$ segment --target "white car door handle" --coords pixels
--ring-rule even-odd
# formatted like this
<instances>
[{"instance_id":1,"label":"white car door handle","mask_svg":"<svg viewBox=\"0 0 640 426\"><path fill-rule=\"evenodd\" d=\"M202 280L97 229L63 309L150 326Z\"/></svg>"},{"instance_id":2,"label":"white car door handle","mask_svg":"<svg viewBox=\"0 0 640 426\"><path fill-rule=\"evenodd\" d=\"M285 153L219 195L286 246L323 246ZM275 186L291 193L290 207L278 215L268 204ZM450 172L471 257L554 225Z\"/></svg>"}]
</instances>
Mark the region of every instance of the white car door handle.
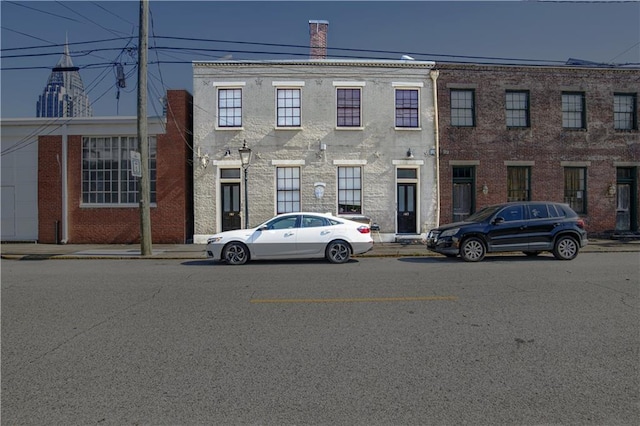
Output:
<instances>
[{"instance_id":1,"label":"white car door handle","mask_svg":"<svg viewBox=\"0 0 640 426\"><path fill-rule=\"evenodd\" d=\"M294 235L294 233L292 232L288 232L283 235L286 237L288 237Z\"/></svg>"},{"instance_id":2,"label":"white car door handle","mask_svg":"<svg viewBox=\"0 0 640 426\"><path fill-rule=\"evenodd\" d=\"M321 235L326 235L332 233L329 231L325 231L327 230L323 231L322 230Z\"/></svg>"}]
</instances>

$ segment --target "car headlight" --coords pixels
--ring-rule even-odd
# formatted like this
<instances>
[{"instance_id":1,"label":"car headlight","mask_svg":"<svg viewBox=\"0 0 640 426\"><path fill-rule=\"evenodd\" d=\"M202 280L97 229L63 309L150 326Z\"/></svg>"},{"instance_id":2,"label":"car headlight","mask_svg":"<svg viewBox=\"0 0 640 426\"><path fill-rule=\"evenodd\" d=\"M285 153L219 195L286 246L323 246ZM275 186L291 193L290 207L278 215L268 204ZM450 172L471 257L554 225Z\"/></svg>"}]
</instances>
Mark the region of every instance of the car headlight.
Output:
<instances>
[{"instance_id":1,"label":"car headlight","mask_svg":"<svg viewBox=\"0 0 640 426\"><path fill-rule=\"evenodd\" d=\"M223 237L212 237L207 240L207 244L210 244L215 243L221 240L222 240Z\"/></svg>"},{"instance_id":2,"label":"car headlight","mask_svg":"<svg viewBox=\"0 0 640 426\"><path fill-rule=\"evenodd\" d=\"M454 228L443 231L440 235L440 237L448 237L456 235L459 232L460 228L458 227L459 228Z\"/></svg>"}]
</instances>

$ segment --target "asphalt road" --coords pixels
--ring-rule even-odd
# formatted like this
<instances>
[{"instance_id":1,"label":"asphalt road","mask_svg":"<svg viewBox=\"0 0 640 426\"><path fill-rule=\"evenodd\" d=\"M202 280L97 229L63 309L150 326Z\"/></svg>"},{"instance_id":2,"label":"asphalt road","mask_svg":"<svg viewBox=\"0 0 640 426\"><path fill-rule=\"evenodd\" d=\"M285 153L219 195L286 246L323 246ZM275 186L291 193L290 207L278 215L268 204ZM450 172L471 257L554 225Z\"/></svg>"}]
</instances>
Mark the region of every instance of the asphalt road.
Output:
<instances>
[{"instance_id":1,"label":"asphalt road","mask_svg":"<svg viewBox=\"0 0 640 426\"><path fill-rule=\"evenodd\" d=\"M551 257L495 256L476 264L438 257L362 258L341 266L322 262L257 262L238 267L195 260L48 260L30 261L2 260L2 423L9 425L193 425L197 424L492 425L576 424L585 425L635 425L640 417L639 370L640 325L638 253L583 253L571 262L556 261Z\"/></svg>"}]
</instances>

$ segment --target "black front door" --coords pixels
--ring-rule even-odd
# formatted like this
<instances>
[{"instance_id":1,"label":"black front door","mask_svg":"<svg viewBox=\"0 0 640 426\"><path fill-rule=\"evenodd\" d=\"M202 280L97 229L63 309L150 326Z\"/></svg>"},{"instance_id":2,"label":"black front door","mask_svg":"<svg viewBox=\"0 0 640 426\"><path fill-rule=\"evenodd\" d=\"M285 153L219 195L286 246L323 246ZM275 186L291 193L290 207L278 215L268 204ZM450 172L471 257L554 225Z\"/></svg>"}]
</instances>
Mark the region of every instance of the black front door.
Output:
<instances>
[{"instance_id":1,"label":"black front door","mask_svg":"<svg viewBox=\"0 0 640 426\"><path fill-rule=\"evenodd\" d=\"M615 232L621 232L638 231L637 225L636 196L637 191L636 172L635 168L619 167L617 171L616 198L616 223Z\"/></svg>"},{"instance_id":2,"label":"black front door","mask_svg":"<svg viewBox=\"0 0 640 426\"><path fill-rule=\"evenodd\" d=\"M399 183L397 187L398 194L397 196L398 214L397 218L398 226L398 233L403 234L413 234L417 233L416 218L416 191L417 185L414 183Z\"/></svg>"},{"instance_id":3,"label":"black front door","mask_svg":"<svg viewBox=\"0 0 640 426\"><path fill-rule=\"evenodd\" d=\"M221 183L221 190L222 218L222 231L232 230L241 228L240 201L240 183Z\"/></svg>"}]
</instances>

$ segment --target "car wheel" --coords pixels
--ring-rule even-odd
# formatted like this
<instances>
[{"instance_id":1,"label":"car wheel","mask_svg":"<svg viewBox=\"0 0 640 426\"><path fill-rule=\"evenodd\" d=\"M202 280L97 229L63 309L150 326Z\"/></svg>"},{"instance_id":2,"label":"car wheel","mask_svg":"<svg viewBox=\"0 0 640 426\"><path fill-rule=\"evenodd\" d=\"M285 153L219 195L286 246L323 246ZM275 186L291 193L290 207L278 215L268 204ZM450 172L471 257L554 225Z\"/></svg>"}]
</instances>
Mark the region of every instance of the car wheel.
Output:
<instances>
[{"instance_id":1,"label":"car wheel","mask_svg":"<svg viewBox=\"0 0 640 426\"><path fill-rule=\"evenodd\" d=\"M476 262L480 261L485 257L486 251L485 247L483 243L480 239L475 237L472 237L465 240L462 244L460 250L460 255L465 261L470 262Z\"/></svg>"},{"instance_id":2,"label":"car wheel","mask_svg":"<svg viewBox=\"0 0 640 426\"><path fill-rule=\"evenodd\" d=\"M555 244L553 251L554 256L560 260L571 260L575 258L578 254L579 248L577 241L573 238L569 236L563 236L558 239Z\"/></svg>"},{"instance_id":3,"label":"car wheel","mask_svg":"<svg viewBox=\"0 0 640 426\"><path fill-rule=\"evenodd\" d=\"M344 263L348 261L350 257L350 248L348 244L344 241L338 240L339 241L334 241L329 244L326 249L326 257L328 261L332 263L339 264Z\"/></svg>"},{"instance_id":4,"label":"car wheel","mask_svg":"<svg viewBox=\"0 0 640 426\"><path fill-rule=\"evenodd\" d=\"M246 263L249 259L249 251L246 245L242 243L236 242L232 242L225 246L223 253L223 258L228 264L233 265L241 265Z\"/></svg>"},{"instance_id":5,"label":"car wheel","mask_svg":"<svg viewBox=\"0 0 640 426\"><path fill-rule=\"evenodd\" d=\"M523 252L526 256L533 257L537 256L541 253L537 251L525 251Z\"/></svg>"}]
</instances>

